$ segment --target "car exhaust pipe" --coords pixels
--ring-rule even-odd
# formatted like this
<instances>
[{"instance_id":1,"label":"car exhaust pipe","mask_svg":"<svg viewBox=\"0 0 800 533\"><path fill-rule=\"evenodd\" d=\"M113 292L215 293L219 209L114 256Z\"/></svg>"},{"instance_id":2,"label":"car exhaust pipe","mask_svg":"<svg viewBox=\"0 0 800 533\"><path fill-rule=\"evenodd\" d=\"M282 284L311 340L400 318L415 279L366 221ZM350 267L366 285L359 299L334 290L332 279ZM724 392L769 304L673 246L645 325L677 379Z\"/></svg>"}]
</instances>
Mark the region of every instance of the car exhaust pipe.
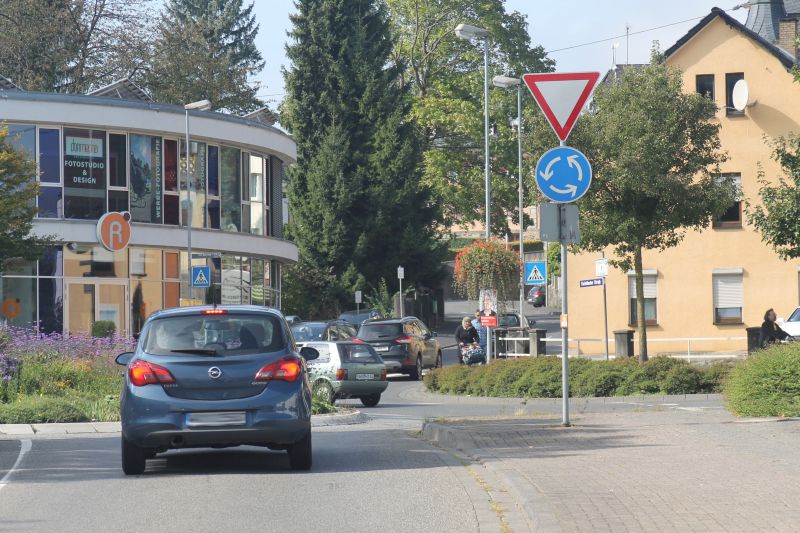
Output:
<instances>
[{"instance_id":1,"label":"car exhaust pipe","mask_svg":"<svg viewBox=\"0 0 800 533\"><path fill-rule=\"evenodd\" d=\"M170 446L174 448L180 448L184 446L184 438L181 436L174 436L170 441Z\"/></svg>"}]
</instances>

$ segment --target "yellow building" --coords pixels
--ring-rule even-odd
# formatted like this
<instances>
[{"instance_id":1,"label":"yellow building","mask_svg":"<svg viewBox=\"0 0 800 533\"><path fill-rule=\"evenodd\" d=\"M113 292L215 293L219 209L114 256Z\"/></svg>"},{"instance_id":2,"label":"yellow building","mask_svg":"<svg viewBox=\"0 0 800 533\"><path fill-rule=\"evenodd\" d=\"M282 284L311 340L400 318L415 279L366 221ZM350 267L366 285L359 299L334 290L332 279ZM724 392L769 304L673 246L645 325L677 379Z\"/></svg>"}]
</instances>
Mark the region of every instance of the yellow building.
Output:
<instances>
[{"instance_id":1,"label":"yellow building","mask_svg":"<svg viewBox=\"0 0 800 533\"><path fill-rule=\"evenodd\" d=\"M782 261L746 220L741 201L704 232L689 231L681 245L663 252L646 252L644 258L649 354L692 352L740 352L746 350L745 327L760 326L765 310L774 306L779 317L787 317L800 302L799 261ZM666 52L667 62L683 71L685 90L707 93L716 101L722 147L729 156L721 170L740 181L743 200L758 201L758 175L761 168L769 180L783 174L765 140L800 131L800 83L795 82L791 70L797 63L796 39L800 2L752 1L747 24L742 24L716 8ZM568 276L570 337L574 339L601 339L603 335L602 288L579 288L579 280L595 277L596 254L571 255ZM609 330L628 329L635 321L633 275L611 268L607 280ZM735 110L731 94L736 81L746 79L750 96L748 107L742 112ZM572 352L601 353L604 345L599 341L572 342Z\"/></svg>"}]
</instances>

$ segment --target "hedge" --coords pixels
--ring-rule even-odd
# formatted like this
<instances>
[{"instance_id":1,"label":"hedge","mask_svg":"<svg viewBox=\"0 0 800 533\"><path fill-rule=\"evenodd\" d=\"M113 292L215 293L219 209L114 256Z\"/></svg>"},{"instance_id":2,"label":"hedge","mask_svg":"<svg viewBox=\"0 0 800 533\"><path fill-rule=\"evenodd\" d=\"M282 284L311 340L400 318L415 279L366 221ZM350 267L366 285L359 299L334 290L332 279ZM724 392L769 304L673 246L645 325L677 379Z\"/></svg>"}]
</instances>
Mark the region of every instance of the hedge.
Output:
<instances>
[{"instance_id":1,"label":"hedge","mask_svg":"<svg viewBox=\"0 0 800 533\"><path fill-rule=\"evenodd\" d=\"M684 360L664 357L656 357L643 364L631 359L608 361L596 361L585 359L570 359L570 396L588 397L654 394L719 393L732 365L728 363L719 363L706 367L692 366ZM428 390L444 393L494 397L553 398L561 396L561 359L556 357L536 357L496 361L488 365L470 367L456 366L433 370L423 378Z\"/></svg>"},{"instance_id":2,"label":"hedge","mask_svg":"<svg viewBox=\"0 0 800 533\"><path fill-rule=\"evenodd\" d=\"M741 416L800 416L800 344L789 344L776 346L755 353L734 368L724 390L728 407L735 414Z\"/></svg>"}]
</instances>

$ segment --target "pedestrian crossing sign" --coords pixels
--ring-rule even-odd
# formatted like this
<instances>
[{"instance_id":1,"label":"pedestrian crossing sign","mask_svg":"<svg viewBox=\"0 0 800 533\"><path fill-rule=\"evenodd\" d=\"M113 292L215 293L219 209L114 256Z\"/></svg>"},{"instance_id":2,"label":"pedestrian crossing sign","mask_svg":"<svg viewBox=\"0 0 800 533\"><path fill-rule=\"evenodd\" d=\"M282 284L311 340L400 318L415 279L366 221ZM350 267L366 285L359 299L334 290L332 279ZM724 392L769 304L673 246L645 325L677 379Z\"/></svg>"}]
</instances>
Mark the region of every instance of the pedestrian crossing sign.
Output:
<instances>
[{"instance_id":1,"label":"pedestrian crossing sign","mask_svg":"<svg viewBox=\"0 0 800 533\"><path fill-rule=\"evenodd\" d=\"M210 266L192 266L192 287L205 288L210 287Z\"/></svg>"},{"instance_id":2,"label":"pedestrian crossing sign","mask_svg":"<svg viewBox=\"0 0 800 533\"><path fill-rule=\"evenodd\" d=\"M547 266L545 261L529 261L525 263L525 284L530 285L545 284L547 279Z\"/></svg>"}]
</instances>

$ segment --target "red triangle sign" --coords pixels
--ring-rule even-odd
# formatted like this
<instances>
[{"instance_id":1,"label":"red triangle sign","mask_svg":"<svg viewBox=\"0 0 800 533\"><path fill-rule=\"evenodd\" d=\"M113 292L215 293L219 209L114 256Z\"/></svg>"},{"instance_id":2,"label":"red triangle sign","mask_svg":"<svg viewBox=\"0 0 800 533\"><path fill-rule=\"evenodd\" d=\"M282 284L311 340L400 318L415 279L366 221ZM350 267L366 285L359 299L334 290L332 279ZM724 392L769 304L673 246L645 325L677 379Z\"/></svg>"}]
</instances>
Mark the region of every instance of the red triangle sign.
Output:
<instances>
[{"instance_id":1,"label":"red triangle sign","mask_svg":"<svg viewBox=\"0 0 800 533\"><path fill-rule=\"evenodd\" d=\"M531 93L559 139L565 142L574 126L582 110L589 98L600 76L600 72L585 72L581 73L547 73L525 74L523 78Z\"/></svg>"}]
</instances>

